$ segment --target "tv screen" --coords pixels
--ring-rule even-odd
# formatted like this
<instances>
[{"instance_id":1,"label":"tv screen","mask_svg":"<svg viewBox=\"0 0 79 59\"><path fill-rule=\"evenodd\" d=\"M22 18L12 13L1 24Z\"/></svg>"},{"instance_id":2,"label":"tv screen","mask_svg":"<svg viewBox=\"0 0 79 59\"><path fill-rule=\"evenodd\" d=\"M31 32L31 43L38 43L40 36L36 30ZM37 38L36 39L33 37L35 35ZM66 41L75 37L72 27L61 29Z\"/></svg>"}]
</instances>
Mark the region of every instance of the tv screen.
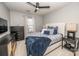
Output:
<instances>
[{"instance_id":1,"label":"tv screen","mask_svg":"<svg viewBox=\"0 0 79 59\"><path fill-rule=\"evenodd\" d=\"M7 31L8 29L7 24L7 20L6 20L2 18L0 18L0 33L3 33Z\"/></svg>"}]
</instances>

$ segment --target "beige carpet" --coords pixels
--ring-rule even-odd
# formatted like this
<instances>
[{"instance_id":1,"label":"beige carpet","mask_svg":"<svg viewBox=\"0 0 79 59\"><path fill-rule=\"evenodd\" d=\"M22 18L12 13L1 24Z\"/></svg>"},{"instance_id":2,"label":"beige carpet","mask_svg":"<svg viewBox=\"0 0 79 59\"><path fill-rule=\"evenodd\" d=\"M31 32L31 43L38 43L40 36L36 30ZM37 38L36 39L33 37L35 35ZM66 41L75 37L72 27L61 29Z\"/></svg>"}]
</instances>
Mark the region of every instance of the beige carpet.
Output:
<instances>
[{"instance_id":1,"label":"beige carpet","mask_svg":"<svg viewBox=\"0 0 79 59\"><path fill-rule=\"evenodd\" d=\"M47 53L49 52L61 44L61 42L58 43L48 48L46 52L44 53L47 54L46 57L47 56L73 56L73 53L69 51L64 48L65 49L61 49L61 46L50 53L48 55ZM15 56L27 56L26 48L25 43L25 42L23 39L22 41L18 41L17 44L16 53L15 51ZM76 55L79 56L79 51L78 52L77 50Z\"/></svg>"},{"instance_id":2,"label":"beige carpet","mask_svg":"<svg viewBox=\"0 0 79 59\"><path fill-rule=\"evenodd\" d=\"M23 39L22 41L18 41L17 44L16 51L15 52L15 56L26 56L27 55L26 50L25 41Z\"/></svg>"}]
</instances>

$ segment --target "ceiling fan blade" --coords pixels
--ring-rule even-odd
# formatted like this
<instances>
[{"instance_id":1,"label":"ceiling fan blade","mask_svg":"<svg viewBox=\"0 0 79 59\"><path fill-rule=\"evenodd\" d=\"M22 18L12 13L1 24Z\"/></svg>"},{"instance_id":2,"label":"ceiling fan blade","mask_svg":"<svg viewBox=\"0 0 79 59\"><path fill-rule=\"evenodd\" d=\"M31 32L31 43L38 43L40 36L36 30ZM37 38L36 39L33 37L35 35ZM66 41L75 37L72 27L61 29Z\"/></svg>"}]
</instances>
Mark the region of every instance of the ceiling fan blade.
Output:
<instances>
[{"instance_id":1,"label":"ceiling fan blade","mask_svg":"<svg viewBox=\"0 0 79 59\"><path fill-rule=\"evenodd\" d=\"M50 6L39 6L39 8L50 8Z\"/></svg>"},{"instance_id":2,"label":"ceiling fan blade","mask_svg":"<svg viewBox=\"0 0 79 59\"><path fill-rule=\"evenodd\" d=\"M33 6L35 7L37 6L31 3L32 2L27 2L28 4Z\"/></svg>"},{"instance_id":3,"label":"ceiling fan blade","mask_svg":"<svg viewBox=\"0 0 79 59\"><path fill-rule=\"evenodd\" d=\"M34 12L37 12L37 10L36 8Z\"/></svg>"},{"instance_id":4,"label":"ceiling fan blade","mask_svg":"<svg viewBox=\"0 0 79 59\"><path fill-rule=\"evenodd\" d=\"M36 8L40 7L39 6L39 2L36 2Z\"/></svg>"}]
</instances>

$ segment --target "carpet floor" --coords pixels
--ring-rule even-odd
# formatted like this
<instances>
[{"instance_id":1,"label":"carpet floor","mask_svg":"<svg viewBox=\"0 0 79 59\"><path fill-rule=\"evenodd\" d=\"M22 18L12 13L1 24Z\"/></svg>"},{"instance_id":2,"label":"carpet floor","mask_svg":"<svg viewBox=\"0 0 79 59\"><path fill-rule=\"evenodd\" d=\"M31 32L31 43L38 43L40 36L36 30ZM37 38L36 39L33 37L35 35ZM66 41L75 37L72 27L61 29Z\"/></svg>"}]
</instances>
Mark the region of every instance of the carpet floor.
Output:
<instances>
[{"instance_id":1,"label":"carpet floor","mask_svg":"<svg viewBox=\"0 0 79 59\"><path fill-rule=\"evenodd\" d=\"M62 50L61 46L54 50L53 48L59 45L60 44L62 43L60 42L61 43L56 43L56 44L52 46L47 49L44 55L47 56L73 56L73 53L64 48ZM26 48L25 41L26 40L21 40L23 41L19 41L18 40L17 45L15 53L15 56L27 56ZM76 56L79 56L79 51L77 51L76 54ZM50 52L51 51L51 53L47 53Z\"/></svg>"}]
</instances>

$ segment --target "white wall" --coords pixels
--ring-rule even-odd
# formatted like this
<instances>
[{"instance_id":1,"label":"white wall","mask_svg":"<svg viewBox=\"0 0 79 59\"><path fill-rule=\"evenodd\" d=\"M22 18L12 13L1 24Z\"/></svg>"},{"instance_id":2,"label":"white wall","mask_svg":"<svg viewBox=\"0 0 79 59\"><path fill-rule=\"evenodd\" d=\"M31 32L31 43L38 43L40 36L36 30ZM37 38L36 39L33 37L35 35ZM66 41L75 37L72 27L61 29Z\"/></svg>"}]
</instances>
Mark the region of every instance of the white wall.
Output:
<instances>
[{"instance_id":1,"label":"white wall","mask_svg":"<svg viewBox=\"0 0 79 59\"><path fill-rule=\"evenodd\" d=\"M10 26L24 26L25 24L25 18L23 17L27 16L26 17L30 16L34 18L35 20L35 25L36 31L40 31L40 30L42 27L42 16L36 15L31 15L33 14L29 15L28 13L24 13L16 11L10 10Z\"/></svg>"},{"instance_id":2,"label":"white wall","mask_svg":"<svg viewBox=\"0 0 79 59\"><path fill-rule=\"evenodd\" d=\"M10 10L10 26L24 26L24 17L22 17L26 14L19 12Z\"/></svg>"},{"instance_id":3,"label":"white wall","mask_svg":"<svg viewBox=\"0 0 79 59\"><path fill-rule=\"evenodd\" d=\"M0 18L2 18L8 21L8 33L9 31L9 22L10 18L9 9L2 3L0 3Z\"/></svg>"},{"instance_id":4,"label":"white wall","mask_svg":"<svg viewBox=\"0 0 79 59\"><path fill-rule=\"evenodd\" d=\"M36 30L37 32L41 30L43 26L43 20L42 16L38 16L36 15L34 16L35 20L35 22L36 26L35 24Z\"/></svg>"},{"instance_id":5,"label":"white wall","mask_svg":"<svg viewBox=\"0 0 79 59\"><path fill-rule=\"evenodd\" d=\"M44 16L44 24L49 23L59 22L70 23L70 22L75 23L73 22L78 23L78 28L77 35L79 38L79 3L77 2L73 2L75 3L71 3L63 8L56 11L50 13Z\"/></svg>"}]
</instances>

